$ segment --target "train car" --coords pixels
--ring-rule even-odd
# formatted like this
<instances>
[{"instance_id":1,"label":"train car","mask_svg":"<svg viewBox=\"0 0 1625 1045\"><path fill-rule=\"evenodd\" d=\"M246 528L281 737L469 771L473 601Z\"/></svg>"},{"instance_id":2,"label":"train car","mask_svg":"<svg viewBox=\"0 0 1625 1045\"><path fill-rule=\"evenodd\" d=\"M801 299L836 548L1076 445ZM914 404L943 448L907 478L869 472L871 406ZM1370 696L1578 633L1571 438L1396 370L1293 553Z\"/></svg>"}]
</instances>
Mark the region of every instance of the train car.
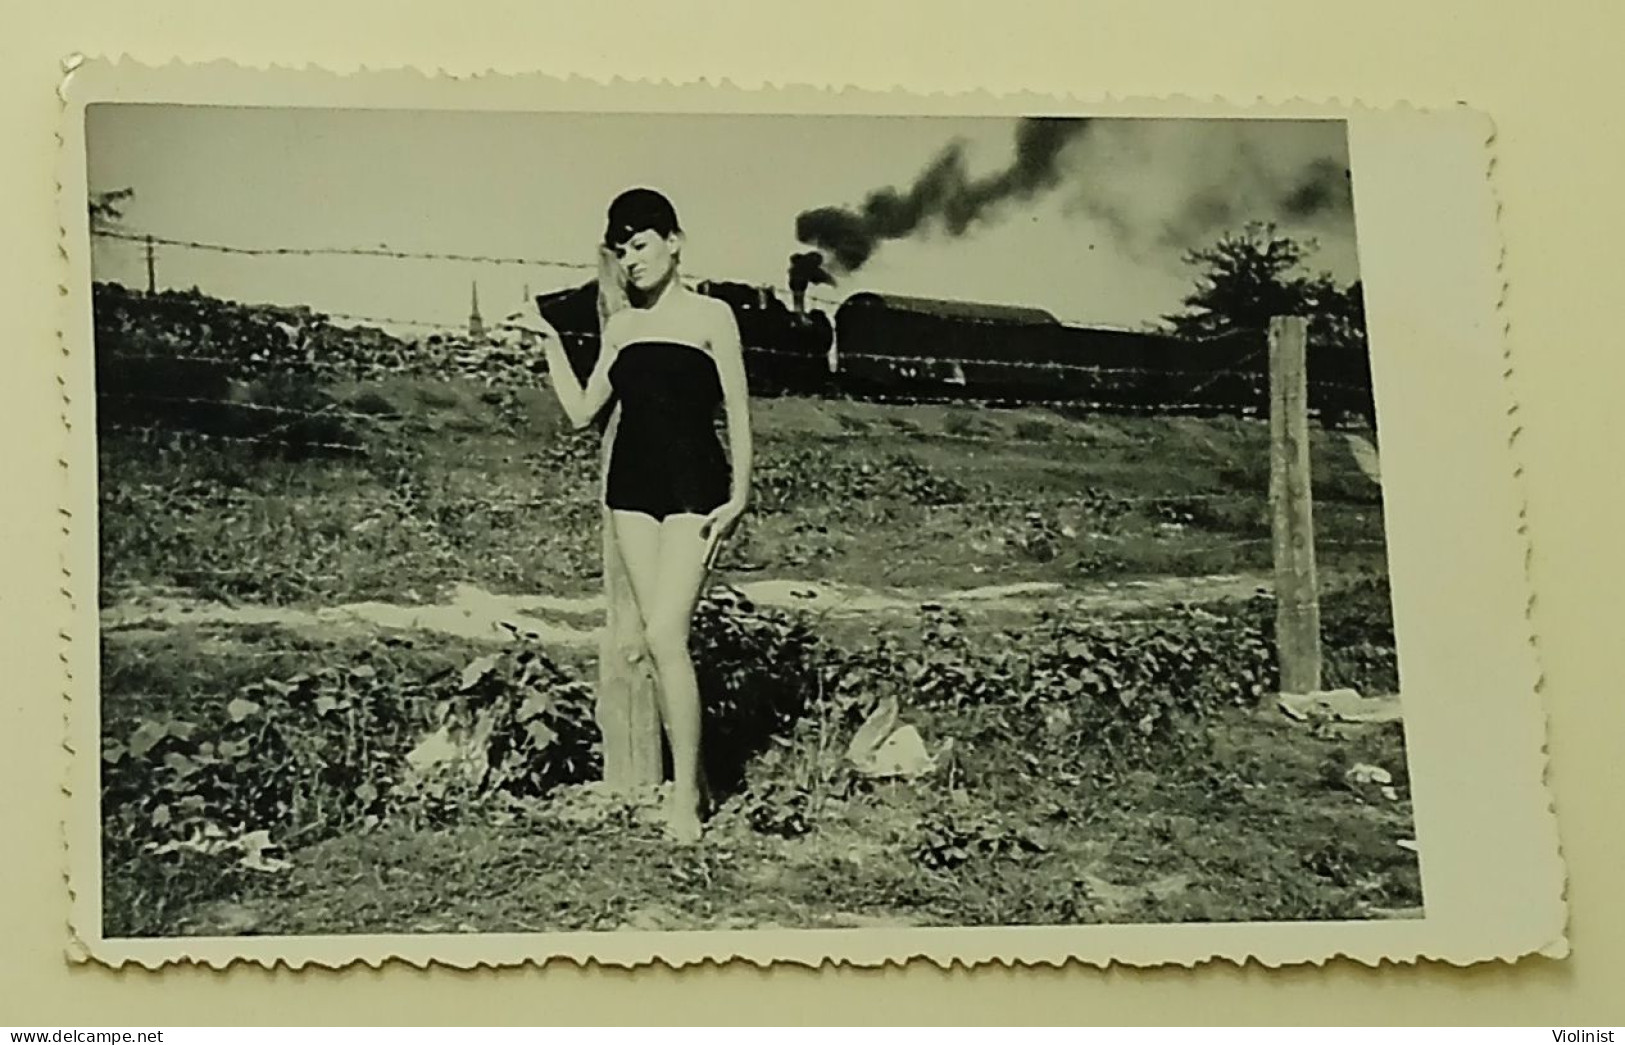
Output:
<instances>
[{"instance_id":1,"label":"train car","mask_svg":"<svg viewBox=\"0 0 1625 1045\"><path fill-rule=\"evenodd\" d=\"M1065 346L1072 366L1076 368L1077 381L1088 386L1087 398L1104 409L1135 413L1255 414L1263 405L1261 379L1266 361L1262 338L1244 333L1202 340L1184 338L1165 332L1069 327Z\"/></svg>"},{"instance_id":2,"label":"train car","mask_svg":"<svg viewBox=\"0 0 1625 1045\"><path fill-rule=\"evenodd\" d=\"M1211 384L1228 400L1235 400L1242 390L1224 387L1224 371L1234 369L1239 355L1251 347L1241 339L1199 345L1165 333L1062 324L1051 312L1037 308L866 293L849 296L836 315L836 344L842 385L855 393L930 398L960 397L996 402L1064 401L1114 410L1149 411L1182 403L1190 386Z\"/></svg>"},{"instance_id":3,"label":"train car","mask_svg":"<svg viewBox=\"0 0 1625 1045\"><path fill-rule=\"evenodd\" d=\"M837 310L835 324L838 353L861 357L902 356L965 359L995 358L1008 352L1014 342L1021 342L1030 351L1061 327L1060 321L1049 311L1033 307L980 303L879 293L866 291L848 295Z\"/></svg>"},{"instance_id":4,"label":"train car","mask_svg":"<svg viewBox=\"0 0 1625 1045\"><path fill-rule=\"evenodd\" d=\"M834 356L839 386L851 394L950 399L956 396L1032 397L1047 377L1037 366L1052 355L1062 327L1055 315L1039 308L957 301L860 291L848 296L836 311Z\"/></svg>"},{"instance_id":5,"label":"train car","mask_svg":"<svg viewBox=\"0 0 1625 1045\"><path fill-rule=\"evenodd\" d=\"M972 400L994 403L1064 402L1106 412L1262 416L1268 411L1268 342L1264 331L1241 331L1199 340L1166 333L1064 324L1044 309L863 292L849 296L837 311L835 329L838 386L849 395L907 400ZM1310 410L1330 423L1372 423L1369 353L1332 344L1310 344Z\"/></svg>"}]
</instances>

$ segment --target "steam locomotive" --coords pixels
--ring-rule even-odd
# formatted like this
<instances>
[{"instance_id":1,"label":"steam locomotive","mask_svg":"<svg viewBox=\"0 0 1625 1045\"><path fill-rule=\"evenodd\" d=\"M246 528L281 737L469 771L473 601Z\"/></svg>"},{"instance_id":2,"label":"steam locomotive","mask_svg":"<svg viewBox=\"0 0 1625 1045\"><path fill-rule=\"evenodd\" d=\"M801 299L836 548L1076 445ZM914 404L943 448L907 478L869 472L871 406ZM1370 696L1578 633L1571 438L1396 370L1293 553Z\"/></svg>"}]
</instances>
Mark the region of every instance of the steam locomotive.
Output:
<instances>
[{"instance_id":1,"label":"steam locomotive","mask_svg":"<svg viewBox=\"0 0 1625 1045\"><path fill-rule=\"evenodd\" d=\"M821 310L791 310L768 288L739 283L704 282L695 290L728 302L738 319L753 393L837 396L907 402L965 401L998 405L1054 403L1111 413L1263 416L1268 410L1268 348L1263 332L1242 332L1198 341L1165 333L1068 325L1044 309L864 292L849 294L836 310L833 322ZM1330 422L1374 423L1369 356L1365 351L1311 346L1309 410ZM596 286L591 283L537 299L542 311L571 342L572 358L583 377L596 357Z\"/></svg>"}]
</instances>

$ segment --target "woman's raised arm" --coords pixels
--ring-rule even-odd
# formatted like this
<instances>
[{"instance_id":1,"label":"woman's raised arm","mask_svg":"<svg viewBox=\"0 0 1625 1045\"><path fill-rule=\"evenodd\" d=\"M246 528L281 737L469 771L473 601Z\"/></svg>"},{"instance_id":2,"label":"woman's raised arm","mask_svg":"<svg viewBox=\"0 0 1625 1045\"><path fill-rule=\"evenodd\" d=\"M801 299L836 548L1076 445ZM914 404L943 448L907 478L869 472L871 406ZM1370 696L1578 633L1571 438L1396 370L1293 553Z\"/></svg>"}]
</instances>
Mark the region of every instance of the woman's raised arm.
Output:
<instances>
[{"instance_id":1,"label":"woman's raised arm","mask_svg":"<svg viewBox=\"0 0 1625 1045\"><path fill-rule=\"evenodd\" d=\"M615 355L614 322L606 323L600 342L599 354L585 386L578 380L565 348L562 337L533 304L525 312L509 321L508 325L513 326L540 340L544 353L553 389L571 425L576 428L585 428L601 412L612 396L609 369Z\"/></svg>"}]
</instances>

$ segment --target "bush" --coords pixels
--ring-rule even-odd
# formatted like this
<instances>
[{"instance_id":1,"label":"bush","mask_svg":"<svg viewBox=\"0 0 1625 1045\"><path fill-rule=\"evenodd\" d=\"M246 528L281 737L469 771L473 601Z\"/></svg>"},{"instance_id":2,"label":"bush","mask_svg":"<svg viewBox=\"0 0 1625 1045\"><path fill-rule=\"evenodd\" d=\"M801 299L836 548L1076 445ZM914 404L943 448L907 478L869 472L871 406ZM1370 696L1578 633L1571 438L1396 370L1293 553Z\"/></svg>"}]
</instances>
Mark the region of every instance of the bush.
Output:
<instances>
[{"instance_id":1,"label":"bush","mask_svg":"<svg viewBox=\"0 0 1625 1045\"><path fill-rule=\"evenodd\" d=\"M1147 502L1144 508L1148 515L1160 522L1196 527L1213 532L1252 537L1268 536L1271 532L1267 506L1261 506L1256 500L1243 496L1222 497L1211 495L1164 496Z\"/></svg>"},{"instance_id":2,"label":"bush","mask_svg":"<svg viewBox=\"0 0 1625 1045\"><path fill-rule=\"evenodd\" d=\"M387 420L400 412L380 397L365 398L342 408L323 389L335 379L370 379L416 373L446 381L468 376L484 383L530 383L533 379L503 345L458 355L454 343L438 346L408 343L371 327L341 328L309 309L245 304L212 298L193 290L143 294L112 284L96 284L93 293L99 422L106 428L188 432L251 441L261 454L299 459L360 450L363 442L348 422L367 415ZM443 405L463 402L453 389L438 392Z\"/></svg>"},{"instance_id":3,"label":"bush","mask_svg":"<svg viewBox=\"0 0 1625 1045\"><path fill-rule=\"evenodd\" d=\"M236 441L256 455L294 459L353 453L363 448L361 439L344 420L338 405L320 387L329 370L312 341L324 328L307 310L242 305L210 298L195 291L137 294L114 284L96 284L93 297L99 426L104 433L124 429L154 434L181 432Z\"/></svg>"},{"instance_id":4,"label":"bush","mask_svg":"<svg viewBox=\"0 0 1625 1045\"><path fill-rule=\"evenodd\" d=\"M916 694L924 701L960 706L1005 701L1037 712L1050 723L1062 723L1081 743L1137 758L1154 745L1182 739L1181 727L1215 707L1251 704L1275 687L1275 664L1268 634L1245 614L1222 614L1184 608L1157 621L1116 621L1060 612L1047 614L1027 637L1007 632L1002 640L971 647L963 638L958 614L937 609L927 621L925 657L907 665Z\"/></svg>"},{"instance_id":5,"label":"bush","mask_svg":"<svg viewBox=\"0 0 1625 1045\"><path fill-rule=\"evenodd\" d=\"M363 653L352 665L323 667L245 685L224 706L209 708L195 720L159 717L111 728L104 739L103 806L110 836L142 840L147 851L193 846L208 832L228 838L264 828L281 839L318 839L397 810L403 797L446 798L454 789L439 779L416 781L408 756L428 736L466 747L480 769L466 777L468 795L499 789L518 795L536 794L561 781L582 779L593 770L589 693L539 652L522 650L477 659L458 672L448 669L425 679Z\"/></svg>"},{"instance_id":6,"label":"bush","mask_svg":"<svg viewBox=\"0 0 1625 1045\"><path fill-rule=\"evenodd\" d=\"M987 417L983 411L974 408L950 407L945 413L943 419L943 430L947 435L963 437L984 437L997 435L1000 430L998 425Z\"/></svg>"},{"instance_id":7,"label":"bush","mask_svg":"<svg viewBox=\"0 0 1625 1045\"><path fill-rule=\"evenodd\" d=\"M895 453L876 460L856 460L851 454L838 454L823 446L783 446L765 458L752 475L753 498L760 511L770 513L788 512L805 505L853 507L880 500L927 506L967 503L972 493L960 482L941 474L909 454Z\"/></svg>"},{"instance_id":8,"label":"bush","mask_svg":"<svg viewBox=\"0 0 1625 1045\"><path fill-rule=\"evenodd\" d=\"M934 710L933 719L971 750L1015 752L1067 767L1067 772L1104 777L1155 765L1170 756L1189 760L1209 742L1198 722L1219 708L1254 705L1277 685L1273 643L1258 622L1260 607L1246 604L1223 614L1185 608L1156 623L1092 618L1060 612L1043 618L1033 627L970 640L958 611L927 606L914 644L889 634L855 650L824 650L818 691L807 714L749 767L747 791L737 808L753 830L789 837L815 830L828 802L838 803L869 786L845 757L854 736L882 705ZM951 808L927 818L914 857L926 867L947 871L980 855L1033 851L1032 839L993 821L967 821ZM1007 782L1011 766L947 769L974 788L991 778ZM937 794L946 785L933 780L927 794Z\"/></svg>"},{"instance_id":9,"label":"bush","mask_svg":"<svg viewBox=\"0 0 1625 1045\"><path fill-rule=\"evenodd\" d=\"M888 634L856 650L824 650L818 692L807 714L748 768L748 790L739 806L746 822L759 832L791 837L816 830L826 802L847 798L867 785L844 757L853 736L882 703L936 710L933 720L974 749L988 736L994 748L1067 766L1067 772L1105 779L1130 771L1155 770L1170 757L1186 762L1203 757L1213 741L1201 723L1222 709L1256 707L1279 687L1273 596L1264 593L1222 608L1179 607L1159 619L1115 619L1059 610L1042 616L1033 627L969 639L961 613L938 606L925 607L916 644ZM1331 685L1351 684L1356 673L1362 692L1392 692L1379 677L1392 663L1391 627L1386 622L1386 582L1375 576L1325 599L1322 616L1330 643L1327 673ZM966 821L949 808L927 819L915 850L916 860L932 869L951 870L983 853L1031 851L1033 841L989 820ZM1010 766L968 770L973 788L992 771L1003 781ZM934 780L929 795L944 786Z\"/></svg>"},{"instance_id":10,"label":"bush","mask_svg":"<svg viewBox=\"0 0 1625 1045\"><path fill-rule=\"evenodd\" d=\"M733 589L720 588L710 594L698 607L693 626L693 641L697 652L696 665L705 715L705 768L709 784L719 792L731 792L742 785L747 763L767 747L774 737L784 735L816 699L821 662L826 652L806 622L784 613L761 610Z\"/></svg>"},{"instance_id":11,"label":"bush","mask_svg":"<svg viewBox=\"0 0 1625 1045\"><path fill-rule=\"evenodd\" d=\"M1047 442L1054 438L1056 429L1054 425L1047 421L1039 419L1028 419L1018 423L1015 430L1016 438L1034 442Z\"/></svg>"},{"instance_id":12,"label":"bush","mask_svg":"<svg viewBox=\"0 0 1625 1045\"><path fill-rule=\"evenodd\" d=\"M104 725L101 784L105 875L125 932L165 932L169 914L195 892L223 888L294 843L305 844L386 821L442 825L497 802L537 798L562 785L597 779L602 766L592 687L536 649L517 647L436 668L363 652L349 663L260 678L233 688L220 702L185 717L155 713L110 717ZM784 615L760 611L735 593L724 591L701 603L695 623L706 725L708 775L720 791L738 786L747 763L802 715L818 688L817 645L808 627Z\"/></svg>"},{"instance_id":13,"label":"bush","mask_svg":"<svg viewBox=\"0 0 1625 1045\"><path fill-rule=\"evenodd\" d=\"M1323 684L1330 688L1348 687L1365 694L1389 694L1399 692L1399 681L1390 584L1386 575L1371 574L1326 593L1321 600L1323 662Z\"/></svg>"}]
</instances>

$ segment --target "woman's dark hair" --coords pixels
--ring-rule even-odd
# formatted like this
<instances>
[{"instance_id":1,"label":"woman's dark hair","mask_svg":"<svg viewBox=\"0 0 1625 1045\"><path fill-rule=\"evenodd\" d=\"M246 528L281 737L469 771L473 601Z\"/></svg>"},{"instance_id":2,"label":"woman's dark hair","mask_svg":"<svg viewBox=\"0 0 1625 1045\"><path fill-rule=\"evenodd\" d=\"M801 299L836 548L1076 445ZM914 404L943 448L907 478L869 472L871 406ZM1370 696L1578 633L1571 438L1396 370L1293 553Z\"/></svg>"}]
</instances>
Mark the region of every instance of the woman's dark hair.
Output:
<instances>
[{"instance_id":1,"label":"woman's dark hair","mask_svg":"<svg viewBox=\"0 0 1625 1045\"><path fill-rule=\"evenodd\" d=\"M614 247L624 243L640 231L650 230L661 236L668 236L681 231L674 207L663 194L649 188L633 188L622 193L610 204L604 240L606 246Z\"/></svg>"}]
</instances>

